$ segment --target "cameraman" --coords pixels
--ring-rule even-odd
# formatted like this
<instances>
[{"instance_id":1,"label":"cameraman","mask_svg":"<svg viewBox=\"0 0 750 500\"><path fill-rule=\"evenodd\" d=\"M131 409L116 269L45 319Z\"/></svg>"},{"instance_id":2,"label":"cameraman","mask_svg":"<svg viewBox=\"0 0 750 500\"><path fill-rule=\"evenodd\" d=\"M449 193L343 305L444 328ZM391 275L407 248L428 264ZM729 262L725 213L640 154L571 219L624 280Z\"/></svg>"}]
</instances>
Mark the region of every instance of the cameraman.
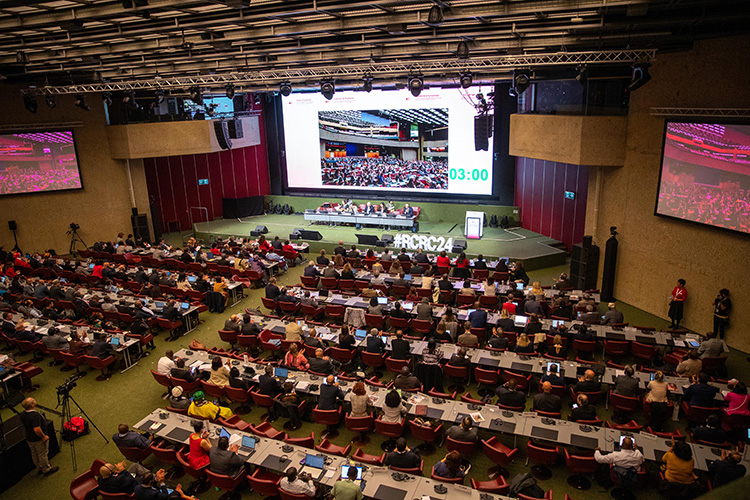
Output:
<instances>
[{"instance_id":1,"label":"cameraman","mask_svg":"<svg viewBox=\"0 0 750 500\"><path fill-rule=\"evenodd\" d=\"M58 471L60 467L56 466L52 467L48 461L49 441L50 437L45 432L48 427L48 423L45 417L36 410L36 400L33 398L27 398L22 401L22 406L25 411L19 415L26 431L26 437L31 453L32 460L38 471L38 474L42 474L46 477Z\"/></svg>"}]
</instances>

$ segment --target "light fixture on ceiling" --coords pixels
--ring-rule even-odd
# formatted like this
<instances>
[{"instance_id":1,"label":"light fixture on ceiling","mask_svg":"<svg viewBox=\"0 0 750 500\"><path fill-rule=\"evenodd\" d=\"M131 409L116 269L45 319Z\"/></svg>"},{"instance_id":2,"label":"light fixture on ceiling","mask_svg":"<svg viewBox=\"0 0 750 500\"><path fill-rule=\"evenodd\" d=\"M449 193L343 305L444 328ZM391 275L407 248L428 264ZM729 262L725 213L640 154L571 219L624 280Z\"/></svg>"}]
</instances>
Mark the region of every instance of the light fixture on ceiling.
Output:
<instances>
[{"instance_id":1,"label":"light fixture on ceiling","mask_svg":"<svg viewBox=\"0 0 750 500\"><path fill-rule=\"evenodd\" d=\"M83 94L76 94L75 96L74 105L86 111L90 111L91 107L87 105L85 95Z\"/></svg>"},{"instance_id":2,"label":"light fixture on ceiling","mask_svg":"<svg viewBox=\"0 0 750 500\"><path fill-rule=\"evenodd\" d=\"M51 94L46 94L45 99L46 103L49 108L52 109L56 107L56 100L55 96Z\"/></svg>"},{"instance_id":3,"label":"light fixture on ceiling","mask_svg":"<svg viewBox=\"0 0 750 500\"><path fill-rule=\"evenodd\" d=\"M111 106L113 101L112 100L112 96L111 92L104 92L102 95L102 99L104 103L105 103L109 106Z\"/></svg>"},{"instance_id":4,"label":"light fixture on ceiling","mask_svg":"<svg viewBox=\"0 0 750 500\"><path fill-rule=\"evenodd\" d=\"M289 96L292 92L292 86L290 82L284 82L280 84L280 92L284 97Z\"/></svg>"},{"instance_id":5,"label":"light fixture on ceiling","mask_svg":"<svg viewBox=\"0 0 750 500\"><path fill-rule=\"evenodd\" d=\"M333 80L326 80L321 83L320 90L322 95L328 100L332 99L335 92L335 85Z\"/></svg>"},{"instance_id":6,"label":"light fixture on ceiling","mask_svg":"<svg viewBox=\"0 0 750 500\"><path fill-rule=\"evenodd\" d=\"M135 93L133 89L129 89L131 90L127 91L122 100L123 104L124 104L132 108L137 109L139 106L136 100L136 98Z\"/></svg>"},{"instance_id":7,"label":"light fixture on ceiling","mask_svg":"<svg viewBox=\"0 0 750 500\"><path fill-rule=\"evenodd\" d=\"M362 88L365 92L371 92L373 88L373 79L371 75L368 74L363 77L363 81Z\"/></svg>"},{"instance_id":8,"label":"light fixture on ceiling","mask_svg":"<svg viewBox=\"0 0 750 500\"><path fill-rule=\"evenodd\" d=\"M253 101L255 106L260 105L262 101L262 93L256 92L254 92L253 95Z\"/></svg>"},{"instance_id":9,"label":"light fixture on ceiling","mask_svg":"<svg viewBox=\"0 0 750 500\"><path fill-rule=\"evenodd\" d=\"M647 83L651 80L651 76L648 70L651 64L647 63L639 63L633 65L632 70L632 74L631 81L628 85L628 90L632 92L638 89Z\"/></svg>"},{"instance_id":10,"label":"light fixture on ceiling","mask_svg":"<svg viewBox=\"0 0 750 500\"><path fill-rule=\"evenodd\" d=\"M158 105L162 104L165 99L165 94L164 90L160 89L158 89L155 93L155 101L157 105Z\"/></svg>"},{"instance_id":11,"label":"light fixture on ceiling","mask_svg":"<svg viewBox=\"0 0 750 500\"><path fill-rule=\"evenodd\" d=\"M571 23L578 24L580 24L584 22L584 19L577 14L575 16L570 19Z\"/></svg>"},{"instance_id":12,"label":"light fixture on ceiling","mask_svg":"<svg viewBox=\"0 0 750 500\"><path fill-rule=\"evenodd\" d=\"M462 41L458 43L458 44L456 52L456 56L460 59L467 59L469 56L470 52L468 43L466 41Z\"/></svg>"},{"instance_id":13,"label":"light fixture on ceiling","mask_svg":"<svg viewBox=\"0 0 750 500\"><path fill-rule=\"evenodd\" d=\"M433 26L437 26L442 24L444 17L442 8L437 5L433 5L429 11L427 24Z\"/></svg>"},{"instance_id":14,"label":"light fixture on ceiling","mask_svg":"<svg viewBox=\"0 0 750 500\"><path fill-rule=\"evenodd\" d=\"M471 87L471 86L473 82L473 77L472 73L467 71L468 72L464 72L460 73L459 81L462 88L466 89L467 88Z\"/></svg>"},{"instance_id":15,"label":"light fixture on ceiling","mask_svg":"<svg viewBox=\"0 0 750 500\"><path fill-rule=\"evenodd\" d=\"M419 96L424 87L424 83L422 75L409 76L407 83L407 86L413 96L415 97Z\"/></svg>"},{"instance_id":16,"label":"light fixture on ceiling","mask_svg":"<svg viewBox=\"0 0 750 500\"><path fill-rule=\"evenodd\" d=\"M189 89L189 99L198 105L202 105L203 104L203 100L201 92L199 87L196 86Z\"/></svg>"},{"instance_id":17,"label":"light fixture on ceiling","mask_svg":"<svg viewBox=\"0 0 750 500\"><path fill-rule=\"evenodd\" d=\"M233 99L235 95L235 87L232 83L226 85L226 97L230 99Z\"/></svg>"},{"instance_id":18,"label":"light fixture on ceiling","mask_svg":"<svg viewBox=\"0 0 750 500\"><path fill-rule=\"evenodd\" d=\"M513 70L513 86L509 90L509 95L516 97L524 93L528 88L531 82L531 71L523 69L525 70Z\"/></svg>"},{"instance_id":19,"label":"light fixture on ceiling","mask_svg":"<svg viewBox=\"0 0 750 500\"><path fill-rule=\"evenodd\" d=\"M589 74L588 66L582 65L577 68L578 72L576 76L576 80L582 85L586 84Z\"/></svg>"},{"instance_id":20,"label":"light fixture on ceiling","mask_svg":"<svg viewBox=\"0 0 750 500\"><path fill-rule=\"evenodd\" d=\"M23 96L24 108L31 113L36 113L38 108L37 97L32 94L24 94Z\"/></svg>"}]
</instances>

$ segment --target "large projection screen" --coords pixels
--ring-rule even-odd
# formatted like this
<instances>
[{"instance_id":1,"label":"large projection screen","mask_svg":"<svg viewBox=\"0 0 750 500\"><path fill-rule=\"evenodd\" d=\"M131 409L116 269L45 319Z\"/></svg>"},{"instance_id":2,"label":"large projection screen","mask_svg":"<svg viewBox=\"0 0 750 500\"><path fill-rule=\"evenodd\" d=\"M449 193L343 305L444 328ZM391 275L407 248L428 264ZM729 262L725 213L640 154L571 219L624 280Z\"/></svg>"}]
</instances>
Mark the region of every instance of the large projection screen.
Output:
<instances>
[{"instance_id":1,"label":"large projection screen","mask_svg":"<svg viewBox=\"0 0 750 500\"><path fill-rule=\"evenodd\" d=\"M30 193L82 189L82 184L72 130L27 132L0 135L0 196Z\"/></svg>"},{"instance_id":2,"label":"large projection screen","mask_svg":"<svg viewBox=\"0 0 750 500\"><path fill-rule=\"evenodd\" d=\"M750 125L669 121L666 123L659 189L655 210L655 214L744 233L750 233Z\"/></svg>"},{"instance_id":3,"label":"large projection screen","mask_svg":"<svg viewBox=\"0 0 750 500\"><path fill-rule=\"evenodd\" d=\"M477 112L464 91L457 89L427 89L416 98L407 90L342 91L338 92L328 101L321 93L294 93L282 99L288 187L321 190L374 190L448 194L492 195L492 140L489 151L474 151L474 118Z\"/></svg>"}]
</instances>

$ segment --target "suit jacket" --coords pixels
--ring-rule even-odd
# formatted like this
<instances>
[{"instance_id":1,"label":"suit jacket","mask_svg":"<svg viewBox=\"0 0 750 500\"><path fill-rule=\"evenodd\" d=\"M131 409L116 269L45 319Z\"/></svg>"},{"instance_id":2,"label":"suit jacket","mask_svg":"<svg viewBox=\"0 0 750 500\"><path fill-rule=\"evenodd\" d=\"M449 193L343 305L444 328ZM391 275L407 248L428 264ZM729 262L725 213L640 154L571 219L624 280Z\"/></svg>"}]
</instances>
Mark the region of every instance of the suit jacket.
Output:
<instances>
[{"instance_id":1,"label":"suit jacket","mask_svg":"<svg viewBox=\"0 0 750 500\"><path fill-rule=\"evenodd\" d=\"M286 325L285 330L285 340L294 341L302 341L302 337L303 331L302 327L295 322L293 322Z\"/></svg>"},{"instance_id":2,"label":"suit jacket","mask_svg":"<svg viewBox=\"0 0 750 500\"><path fill-rule=\"evenodd\" d=\"M278 286L272 283L269 283L265 288L265 297L276 301L281 294L280 290Z\"/></svg>"},{"instance_id":3,"label":"suit jacket","mask_svg":"<svg viewBox=\"0 0 750 500\"><path fill-rule=\"evenodd\" d=\"M319 276L320 274L316 267L314 266L308 266L304 268L304 276L310 277Z\"/></svg>"},{"instance_id":4,"label":"suit jacket","mask_svg":"<svg viewBox=\"0 0 750 500\"><path fill-rule=\"evenodd\" d=\"M608 325L624 322L624 317L622 312L616 309L610 309L604 314L604 318L601 324Z\"/></svg>"},{"instance_id":5,"label":"suit jacket","mask_svg":"<svg viewBox=\"0 0 750 500\"><path fill-rule=\"evenodd\" d=\"M418 378L414 375L404 376L399 373L394 380L394 385L395 389L408 390L420 388L422 384Z\"/></svg>"},{"instance_id":6,"label":"suit jacket","mask_svg":"<svg viewBox=\"0 0 750 500\"><path fill-rule=\"evenodd\" d=\"M419 467L422 459L415 451L408 450L402 453L394 450L394 451L387 453L384 462L385 465L401 468L414 468Z\"/></svg>"},{"instance_id":7,"label":"suit jacket","mask_svg":"<svg viewBox=\"0 0 750 500\"><path fill-rule=\"evenodd\" d=\"M162 311L161 316L171 321L177 321L182 319L182 316L179 310L173 306L165 306Z\"/></svg>"},{"instance_id":8,"label":"suit jacket","mask_svg":"<svg viewBox=\"0 0 750 500\"><path fill-rule=\"evenodd\" d=\"M512 391L503 385L502 385L497 388L496 392L498 396L498 403L506 406L515 407L524 407L526 403L526 397L524 393L520 391L516 390Z\"/></svg>"},{"instance_id":9,"label":"suit jacket","mask_svg":"<svg viewBox=\"0 0 750 500\"><path fill-rule=\"evenodd\" d=\"M107 358L112 353L113 349L111 344L102 340L97 340L93 345L88 355L101 358Z\"/></svg>"},{"instance_id":10,"label":"suit jacket","mask_svg":"<svg viewBox=\"0 0 750 500\"><path fill-rule=\"evenodd\" d=\"M578 381L573 388L574 392L578 393L579 392L587 392L585 393L597 392L601 390L601 383L595 380L584 380L582 381Z\"/></svg>"},{"instance_id":11,"label":"suit jacket","mask_svg":"<svg viewBox=\"0 0 750 500\"><path fill-rule=\"evenodd\" d=\"M597 418L596 411L596 407L592 405L588 404L580 407L572 409L572 410L569 416L569 421L588 420L594 420Z\"/></svg>"},{"instance_id":12,"label":"suit jacket","mask_svg":"<svg viewBox=\"0 0 750 500\"><path fill-rule=\"evenodd\" d=\"M132 494L137 483L135 478L127 471L122 471L122 472L114 474L108 478L98 477L99 490L109 493L119 493Z\"/></svg>"},{"instance_id":13,"label":"suit jacket","mask_svg":"<svg viewBox=\"0 0 750 500\"><path fill-rule=\"evenodd\" d=\"M258 391L259 393L273 397L277 396L282 390L280 385L277 379L270 375L262 374L259 378L259 384Z\"/></svg>"},{"instance_id":14,"label":"suit jacket","mask_svg":"<svg viewBox=\"0 0 750 500\"><path fill-rule=\"evenodd\" d=\"M472 328L483 328L486 326L487 316L487 312L482 309L477 309L469 315L468 319L470 323Z\"/></svg>"},{"instance_id":15,"label":"suit jacket","mask_svg":"<svg viewBox=\"0 0 750 500\"><path fill-rule=\"evenodd\" d=\"M459 354L453 354L449 360L449 364L457 367L470 366L471 362L469 358L465 357L459 356Z\"/></svg>"},{"instance_id":16,"label":"suit jacket","mask_svg":"<svg viewBox=\"0 0 750 500\"><path fill-rule=\"evenodd\" d=\"M239 332L241 330L241 326L239 322L232 321L231 317L225 321L223 329L227 331Z\"/></svg>"},{"instance_id":17,"label":"suit jacket","mask_svg":"<svg viewBox=\"0 0 750 500\"><path fill-rule=\"evenodd\" d=\"M337 400L343 400L345 396L343 392L338 386L323 384L320 387L320 395L318 405L318 409L323 410L333 410L338 408Z\"/></svg>"},{"instance_id":18,"label":"suit jacket","mask_svg":"<svg viewBox=\"0 0 750 500\"><path fill-rule=\"evenodd\" d=\"M163 485L158 488L152 485L152 486L147 487L140 485L136 485L134 489L135 497L136 500L167 500L169 494L165 485Z\"/></svg>"},{"instance_id":19,"label":"suit jacket","mask_svg":"<svg viewBox=\"0 0 750 500\"><path fill-rule=\"evenodd\" d=\"M371 353L377 353L382 354L385 349L385 345L380 337L376 336L368 335L366 342L366 352Z\"/></svg>"},{"instance_id":20,"label":"suit jacket","mask_svg":"<svg viewBox=\"0 0 750 500\"><path fill-rule=\"evenodd\" d=\"M429 304L420 303L417 307L417 319L430 321L432 318L432 306Z\"/></svg>"},{"instance_id":21,"label":"suit jacket","mask_svg":"<svg viewBox=\"0 0 750 500\"><path fill-rule=\"evenodd\" d=\"M626 375L621 375L616 378L614 391L616 394L628 397L634 397L638 395L639 381L634 377L629 377Z\"/></svg>"},{"instance_id":22,"label":"suit jacket","mask_svg":"<svg viewBox=\"0 0 750 500\"><path fill-rule=\"evenodd\" d=\"M214 473L226 475L231 477L235 477L243 471L245 461L234 452L227 450L221 450L216 446L212 446L209 455L210 462L209 469Z\"/></svg>"},{"instance_id":23,"label":"suit jacket","mask_svg":"<svg viewBox=\"0 0 750 500\"><path fill-rule=\"evenodd\" d=\"M148 448L151 443L151 440L132 430L130 430L124 434L115 433L112 438L114 443L120 448L127 447L133 447L143 449Z\"/></svg>"},{"instance_id":24,"label":"suit jacket","mask_svg":"<svg viewBox=\"0 0 750 500\"><path fill-rule=\"evenodd\" d=\"M542 411L547 412L559 412L561 409L561 400L559 396L553 394L539 393L534 396L533 401L533 409Z\"/></svg>"},{"instance_id":25,"label":"suit jacket","mask_svg":"<svg viewBox=\"0 0 750 500\"><path fill-rule=\"evenodd\" d=\"M405 360L410 359L410 347L411 345L409 341L404 339L393 339L391 342L392 351L391 352L391 358L399 360Z\"/></svg>"},{"instance_id":26,"label":"suit jacket","mask_svg":"<svg viewBox=\"0 0 750 500\"><path fill-rule=\"evenodd\" d=\"M196 375L192 374L190 370L179 368L172 368L170 372L171 377L177 378L191 382L195 381L197 379Z\"/></svg>"},{"instance_id":27,"label":"suit jacket","mask_svg":"<svg viewBox=\"0 0 750 500\"><path fill-rule=\"evenodd\" d=\"M310 366L309 370L317 373L332 374L334 369L334 367L330 360L326 360L321 358L313 357L307 361Z\"/></svg>"},{"instance_id":28,"label":"suit jacket","mask_svg":"<svg viewBox=\"0 0 750 500\"><path fill-rule=\"evenodd\" d=\"M478 337L470 332L466 332L458 337L458 345L470 346L469 345L473 346L478 344Z\"/></svg>"}]
</instances>

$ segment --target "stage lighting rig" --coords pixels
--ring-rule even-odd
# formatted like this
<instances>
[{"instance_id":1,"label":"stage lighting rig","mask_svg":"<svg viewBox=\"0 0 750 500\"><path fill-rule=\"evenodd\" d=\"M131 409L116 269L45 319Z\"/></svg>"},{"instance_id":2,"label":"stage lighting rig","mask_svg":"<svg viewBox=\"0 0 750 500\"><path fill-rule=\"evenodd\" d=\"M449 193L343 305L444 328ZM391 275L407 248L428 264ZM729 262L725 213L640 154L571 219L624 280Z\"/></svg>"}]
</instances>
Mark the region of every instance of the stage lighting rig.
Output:
<instances>
[{"instance_id":1,"label":"stage lighting rig","mask_svg":"<svg viewBox=\"0 0 750 500\"><path fill-rule=\"evenodd\" d=\"M203 103L202 92L201 94L200 88L196 86L189 89L189 99L195 103L197 105L202 105Z\"/></svg>"},{"instance_id":2,"label":"stage lighting rig","mask_svg":"<svg viewBox=\"0 0 750 500\"><path fill-rule=\"evenodd\" d=\"M463 72L461 73L460 74L459 81L462 88L466 89L470 87L472 87L471 86L473 82L473 76L471 72Z\"/></svg>"},{"instance_id":3,"label":"stage lighting rig","mask_svg":"<svg viewBox=\"0 0 750 500\"><path fill-rule=\"evenodd\" d=\"M87 105L85 95L83 94L76 94L74 104L75 106L87 111L90 111L91 107Z\"/></svg>"},{"instance_id":4,"label":"stage lighting rig","mask_svg":"<svg viewBox=\"0 0 750 500\"><path fill-rule=\"evenodd\" d=\"M233 99L235 95L235 87L232 83L226 85L226 97L230 99Z\"/></svg>"},{"instance_id":5,"label":"stage lighting rig","mask_svg":"<svg viewBox=\"0 0 750 500\"><path fill-rule=\"evenodd\" d=\"M32 94L23 94L24 107L31 113L36 113L38 108L37 97Z\"/></svg>"},{"instance_id":6,"label":"stage lighting rig","mask_svg":"<svg viewBox=\"0 0 750 500\"><path fill-rule=\"evenodd\" d=\"M522 70L513 70L513 86L509 90L509 95L516 97L522 94L527 90L530 85L531 81L531 71L526 69Z\"/></svg>"},{"instance_id":7,"label":"stage lighting rig","mask_svg":"<svg viewBox=\"0 0 750 500\"><path fill-rule=\"evenodd\" d=\"M102 95L102 99L104 103L111 106L113 101L112 100L112 93L110 92L104 92Z\"/></svg>"},{"instance_id":8,"label":"stage lighting rig","mask_svg":"<svg viewBox=\"0 0 750 500\"><path fill-rule=\"evenodd\" d=\"M284 82L280 84L280 92L284 97L289 96L292 92L292 86L290 82Z\"/></svg>"},{"instance_id":9,"label":"stage lighting rig","mask_svg":"<svg viewBox=\"0 0 750 500\"><path fill-rule=\"evenodd\" d=\"M456 56L460 59L465 59L469 58L469 54L470 52L468 43L466 41L462 41L458 43L456 52Z\"/></svg>"},{"instance_id":10,"label":"stage lighting rig","mask_svg":"<svg viewBox=\"0 0 750 500\"><path fill-rule=\"evenodd\" d=\"M47 106L51 109L56 107L56 100L55 96L51 94L46 94L45 99Z\"/></svg>"},{"instance_id":11,"label":"stage lighting rig","mask_svg":"<svg viewBox=\"0 0 750 500\"><path fill-rule=\"evenodd\" d=\"M326 80L321 83L320 90L322 95L328 100L332 99L335 92L335 83L331 80Z\"/></svg>"},{"instance_id":12,"label":"stage lighting rig","mask_svg":"<svg viewBox=\"0 0 750 500\"><path fill-rule=\"evenodd\" d=\"M423 89L424 85L423 77L420 74L415 76L411 76L409 77L407 85L411 93L414 97L418 97Z\"/></svg>"},{"instance_id":13,"label":"stage lighting rig","mask_svg":"<svg viewBox=\"0 0 750 500\"><path fill-rule=\"evenodd\" d=\"M651 76L648 70L650 64L646 63L639 63L632 66L632 76L631 81L627 87L630 92L634 91L641 87L647 83L651 80Z\"/></svg>"},{"instance_id":14,"label":"stage lighting rig","mask_svg":"<svg viewBox=\"0 0 750 500\"><path fill-rule=\"evenodd\" d=\"M368 74L364 76L362 80L363 80L362 89L363 90L368 93L372 91L373 87L373 80L372 76Z\"/></svg>"},{"instance_id":15,"label":"stage lighting rig","mask_svg":"<svg viewBox=\"0 0 750 500\"><path fill-rule=\"evenodd\" d=\"M131 89L125 95L122 100L123 104L124 104L134 109L138 109L139 107L138 103L137 103L135 95L135 91Z\"/></svg>"}]
</instances>

